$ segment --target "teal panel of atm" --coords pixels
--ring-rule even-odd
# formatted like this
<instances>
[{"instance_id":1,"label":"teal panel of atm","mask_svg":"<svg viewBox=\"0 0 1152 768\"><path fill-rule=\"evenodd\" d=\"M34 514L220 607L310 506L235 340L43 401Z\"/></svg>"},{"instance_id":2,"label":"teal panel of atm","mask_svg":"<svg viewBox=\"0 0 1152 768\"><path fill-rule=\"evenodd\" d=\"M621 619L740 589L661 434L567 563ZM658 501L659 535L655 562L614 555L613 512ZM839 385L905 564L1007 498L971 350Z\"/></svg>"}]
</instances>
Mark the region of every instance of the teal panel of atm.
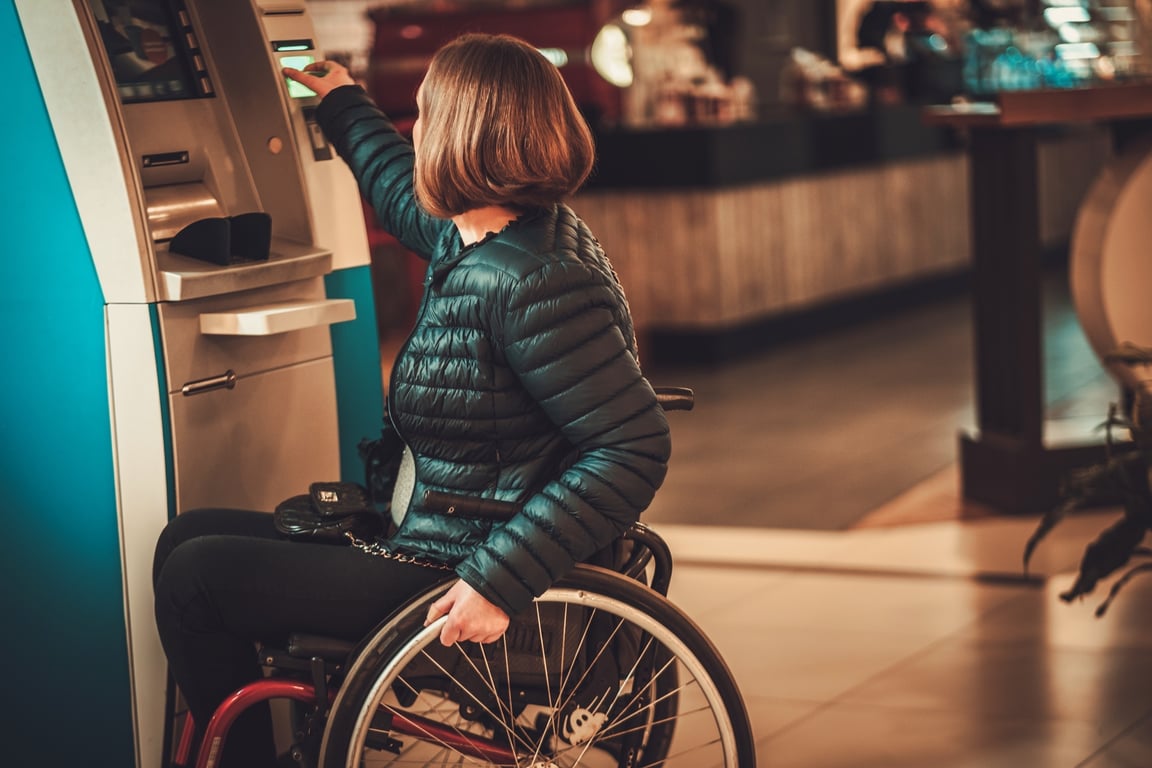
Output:
<instances>
[{"instance_id":1,"label":"teal panel of atm","mask_svg":"<svg viewBox=\"0 0 1152 768\"><path fill-rule=\"evenodd\" d=\"M346 481L365 482L365 468L356 446L364 438L372 439L379 436L384 413L381 380L381 368L374 302L369 265L334 271L325 278L326 291L329 297L353 299L356 307L356 321L332 326L331 331L334 354L340 441L340 475Z\"/></svg>"},{"instance_id":2,"label":"teal panel of atm","mask_svg":"<svg viewBox=\"0 0 1152 768\"><path fill-rule=\"evenodd\" d=\"M0 537L0 615L4 615L2 689L6 694L3 764L15 766L93 765L130 766L134 764L131 705L114 480L104 328L104 301L21 28L11 0L0 3L0 38L7 53L7 127L0 142L0 168L4 169L0 200L4 253L0 293L4 367L0 387L0 486L4 535Z\"/></svg>"}]
</instances>

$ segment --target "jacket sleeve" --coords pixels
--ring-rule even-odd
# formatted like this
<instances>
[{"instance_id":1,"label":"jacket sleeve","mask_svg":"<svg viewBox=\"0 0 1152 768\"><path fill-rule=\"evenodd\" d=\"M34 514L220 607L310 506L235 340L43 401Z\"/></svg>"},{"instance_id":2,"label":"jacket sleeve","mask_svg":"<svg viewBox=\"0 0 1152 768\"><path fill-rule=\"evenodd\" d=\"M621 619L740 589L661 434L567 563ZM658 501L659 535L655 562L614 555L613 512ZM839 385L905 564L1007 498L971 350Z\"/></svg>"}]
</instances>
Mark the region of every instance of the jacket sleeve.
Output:
<instances>
[{"instance_id":1,"label":"jacket sleeve","mask_svg":"<svg viewBox=\"0 0 1152 768\"><path fill-rule=\"evenodd\" d=\"M404 246L426 258L430 257L450 222L430 216L418 204L414 191L414 151L412 145L399 134L392 123L359 86L347 85L331 91L317 107L317 120L325 135L350 168L359 185L362 194L370 203L382 228L397 238Z\"/></svg>"},{"instance_id":2,"label":"jacket sleeve","mask_svg":"<svg viewBox=\"0 0 1152 768\"><path fill-rule=\"evenodd\" d=\"M522 610L576 565L612 542L640 517L664 479L671 448L668 423L615 318L618 299L602 279L582 265L548 264L511 288L503 328L506 360L528 393L573 446L578 456L568 468L528 499L513 519L494 529L486 541L456 568L461 578L510 615Z\"/></svg>"}]
</instances>

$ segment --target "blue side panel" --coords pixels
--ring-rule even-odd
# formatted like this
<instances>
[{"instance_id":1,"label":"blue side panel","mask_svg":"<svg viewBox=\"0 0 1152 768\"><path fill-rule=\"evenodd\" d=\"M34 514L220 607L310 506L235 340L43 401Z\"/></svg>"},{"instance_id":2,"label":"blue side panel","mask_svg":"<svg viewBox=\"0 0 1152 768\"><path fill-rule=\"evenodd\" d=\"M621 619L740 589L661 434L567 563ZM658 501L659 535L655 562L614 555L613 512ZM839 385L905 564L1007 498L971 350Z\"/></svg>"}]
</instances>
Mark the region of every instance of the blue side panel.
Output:
<instances>
[{"instance_id":1,"label":"blue side panel","mask_svg":"<svg viewBox=\"0 0 1152 768\"><path fill-rule=\"evenodd\" d=\"M331 298L349 298L355 300L356 320L331 326L331 332L335 365L341 460L341 476L345 481L364 482L364 468L356 449L357 444L363 437L378 437L383 416L383 389L374 300L372 291L370 267L366 265L332 272L326 278L326 293Z\"/></svg>"},{"instance_id":2,"label":"blue side panel","mask_svg":"<svg viewBox=\"0 0 1152 768\"><path fill-rule=\"evenodd\" d=\"M0 144L0 223L3 233L3 277L0 281L0 316L4 375L0 376L0 511L4 533L0 538L0 658L5 659L1 688L5 692L3 765L60 766L96 762L113 767L135 764L105 352L104 301L12 0L0 0L0 45L6 53L9 128Z\"/></svg>"}]
</instances>

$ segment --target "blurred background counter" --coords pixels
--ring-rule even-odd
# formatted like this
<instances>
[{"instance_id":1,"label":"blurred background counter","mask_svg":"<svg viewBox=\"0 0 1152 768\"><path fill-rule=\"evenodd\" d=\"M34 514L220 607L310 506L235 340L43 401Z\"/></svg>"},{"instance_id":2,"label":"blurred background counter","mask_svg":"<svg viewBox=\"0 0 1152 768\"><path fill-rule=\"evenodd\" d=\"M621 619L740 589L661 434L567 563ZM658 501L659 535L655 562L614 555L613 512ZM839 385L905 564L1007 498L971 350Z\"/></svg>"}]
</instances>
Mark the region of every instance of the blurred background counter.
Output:
<instances>
[{"instance_id":1,"label":"blurred background counter","mask_svg":"<svg viewBox=\"0 0 1152 768\"><path fill-rule=\"evenodd\" d=\"M971 256L969 173L963 132L925 125L918 107L895 106L842 115L794 113L752 123L697 128L599 131L599 163L592 179L573 204L600 239L626 286L639 329L649 338L648 355L687 363L724 359L776 339L816 313L829 317L965 279ZM1090 125L1045 128L1039 140L1039 232L1043 248L1057 255L1064 250L1082 195L1112 151L1108 132Z\"/></svg>"}]
</instances>

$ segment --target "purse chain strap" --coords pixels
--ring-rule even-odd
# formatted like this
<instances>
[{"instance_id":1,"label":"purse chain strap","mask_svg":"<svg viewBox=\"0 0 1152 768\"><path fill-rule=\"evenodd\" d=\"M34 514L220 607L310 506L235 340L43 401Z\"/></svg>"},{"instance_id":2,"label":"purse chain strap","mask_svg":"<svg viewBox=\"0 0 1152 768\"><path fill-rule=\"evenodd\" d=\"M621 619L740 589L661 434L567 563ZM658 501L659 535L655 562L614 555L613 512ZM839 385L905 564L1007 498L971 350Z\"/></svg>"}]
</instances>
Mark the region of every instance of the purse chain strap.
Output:
<instances>
[{"instance_id":1,"label":"purse chain strap","mask_svg":"<svg viewBox=\"0 0 1152 768\"><path fill-rule=\"evenodd\" d=\"M389 550L378 541L367 542L346 531L344 535L350 542L353 547L368 554L403 563L443 571L454 571L453 567L441 562L395 552Z\"/></svg>"}]
</instances>

